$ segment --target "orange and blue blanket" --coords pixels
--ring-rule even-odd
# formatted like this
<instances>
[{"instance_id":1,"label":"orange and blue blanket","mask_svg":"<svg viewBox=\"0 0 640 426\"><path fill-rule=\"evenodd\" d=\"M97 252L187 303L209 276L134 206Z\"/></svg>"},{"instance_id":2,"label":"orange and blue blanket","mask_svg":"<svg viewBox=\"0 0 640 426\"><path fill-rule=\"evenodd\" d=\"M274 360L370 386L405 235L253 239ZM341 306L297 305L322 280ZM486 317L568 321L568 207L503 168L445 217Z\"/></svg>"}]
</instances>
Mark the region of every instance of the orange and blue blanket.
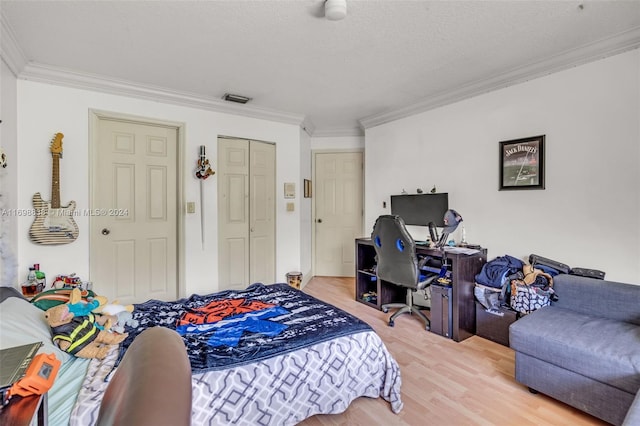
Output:
<instances>
[{"instance_id":1,"label":"orange and blue blanket","mask_svg":"<svg viewBox=\"0 0 640 426\"><path fill-rule=\"evenodd\" d=\"M175 330L183 337L190 360L193 372L205 372L258 361L342 336L371 330L369 325L348 313L285 284L267 285L256 283L243 290L230 290L208 295L196 295L173 302L165 302L154 300L134 305L133 317L140 325L135 328L128 328L129 336L121 345L121 356L137 335L147 328L155 326L167 327Z\"/></svg>"}]
</instances>

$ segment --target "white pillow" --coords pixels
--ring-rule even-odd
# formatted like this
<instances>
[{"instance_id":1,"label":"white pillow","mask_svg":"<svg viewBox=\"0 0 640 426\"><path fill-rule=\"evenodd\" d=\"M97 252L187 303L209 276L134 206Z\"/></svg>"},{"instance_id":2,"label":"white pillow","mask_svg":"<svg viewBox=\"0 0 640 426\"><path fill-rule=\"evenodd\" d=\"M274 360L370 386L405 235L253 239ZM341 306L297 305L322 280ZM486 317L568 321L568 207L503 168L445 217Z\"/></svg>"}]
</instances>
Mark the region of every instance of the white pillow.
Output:
<instances>
[{"instance_id":1,"label":"white pillow","mask_svg":"<svg viewBox=\"0 0 640 426\"><path fill-rule=\"evenodd\" d=\"M41 341L43 345L38 352L41 353L54 353L57 358L63 363L72 356L59 349L53 342L50 328L44 316L44 312L27 301L16 297L9 297L0 304L0 349L24 345Z\"/></svg>"}]
</instances>

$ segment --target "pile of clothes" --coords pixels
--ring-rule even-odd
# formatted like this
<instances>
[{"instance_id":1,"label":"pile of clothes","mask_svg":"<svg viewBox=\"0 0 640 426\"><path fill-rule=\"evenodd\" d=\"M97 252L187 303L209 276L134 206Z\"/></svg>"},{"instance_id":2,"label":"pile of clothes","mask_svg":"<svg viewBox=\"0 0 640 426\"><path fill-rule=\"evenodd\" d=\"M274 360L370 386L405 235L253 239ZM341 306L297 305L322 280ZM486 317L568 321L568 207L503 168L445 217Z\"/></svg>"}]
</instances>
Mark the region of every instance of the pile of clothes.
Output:
<instances>
[{"instance_id":1,"label":"pile of clothes","mask_svg":"<svg viewBox=\"0 0 640 426\"><path fill-rule=\"evenodd\" d=\"M499 314L500 308L506 306L521 313L526 314L549 304L553 300L557 300L553 287L553 277L561 272L549 266L538 264L526 264L521 260L509 255L505 255L496 258L486 263L479 274L475 278L476 285L474 291L475 298L485 307L488 312Z\"/></svg>"}]
</instances>

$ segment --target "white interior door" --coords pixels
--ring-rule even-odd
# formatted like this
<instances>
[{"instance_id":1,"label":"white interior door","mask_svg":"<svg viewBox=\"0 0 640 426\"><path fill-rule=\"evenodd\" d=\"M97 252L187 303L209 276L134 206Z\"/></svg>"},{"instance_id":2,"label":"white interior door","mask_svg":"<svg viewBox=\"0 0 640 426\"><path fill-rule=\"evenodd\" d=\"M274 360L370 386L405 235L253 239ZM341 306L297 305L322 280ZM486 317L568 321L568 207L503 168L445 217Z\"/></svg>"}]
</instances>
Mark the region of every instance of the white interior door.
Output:
<instances>
[{"instance_id":1,"label":"white interior door","mask_svg":"<svg viewBox=\"0 0 640 426\"><path fill-rule=\"evenodd\" d=\"M250 283L261 282L267 284L273 283L275 278L275 145L266 143L250 141L250 168L249 172L250 178L250 224L249 229L250 247L249 262L250 266L249 279Z\"/></svg>"},{"instance_id":2,"label":"white interior door","mask_svg":"<svg viewBox=\"0 0 640 426\"><path fill-rule=\"evenodd\" d=\"M219 229L219 289L242 289L255 282L272 283L275 277L275 146L272 144L242 139L220 137L218 141Z\"/></svg>"},{"instance_id":3,"label":"white interior door","mask_svg":"<svg viewBox=\"0 0 640 426\"><path fill-rule=\"evenodd\" d=\"M249 175L249 141L237 139L218 138L218 167L219 215L218 219L219 225L219 290L230 288L238 289L245 288L249 280Z\"/></svg>"},{"instance_id":4,"label":"white interior door","mask_svg":"<svg viewBox=\"0 0 640 426\"><path fill-rule=\"evenodd\" d=\"M314 190L315 204L315 264L314 275L323 276L354 276L355 266L354 244L355 238L362 236L363 207L363 164L361 152L340 152L336 153L315 153L315 186Z\"/></svg>"},{"instance_id":5,"label":"white interior door","mask_svg":"<svg viewBox=\"0 0 640 426\"><path fill-rule=\"evenodd\" d=\"M123 304L143 302L152 298L162 300L175 300L178 295L178 245L177 230L178 192L177 187L178 132L176 127L141 123L100 117L97 122L93 140L92 173L93 191L91 203L90 233L90 277L98 293Z\"/></svg>"}]
</instances>

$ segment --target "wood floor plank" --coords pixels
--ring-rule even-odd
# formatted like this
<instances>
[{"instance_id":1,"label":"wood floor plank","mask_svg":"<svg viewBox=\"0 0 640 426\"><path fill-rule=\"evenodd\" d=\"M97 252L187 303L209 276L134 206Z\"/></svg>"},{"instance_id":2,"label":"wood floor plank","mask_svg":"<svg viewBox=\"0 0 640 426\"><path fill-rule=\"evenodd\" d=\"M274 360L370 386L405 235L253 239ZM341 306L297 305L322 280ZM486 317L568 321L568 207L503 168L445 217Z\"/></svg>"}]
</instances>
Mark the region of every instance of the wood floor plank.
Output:
<instances>
[{"instance_id":1,"label":"wood floor plank","mask_svg":"<svg viewBox=\"0 0 640 426\"><path fill-rule=\"evenodd\" d=\"M402 398L405 406L400 414L393 414L388 403L380 398L374 399L362 397L355 400L344 413L333 415L316 415L300 423L305 426L366 425L443 425L477 425L488 426L499 425L538 426L542 425L601 426L608 424L560 402L541 394L531 394L526 387L516 382L514 378L515 355L513 350L488 340L475 336L458 343L425 330L422 322L408 315L399 316L393 328L386 325L389 315L355 301L354 278L315 277L302 289L307 293L347 311L367 322L379 335L400 366L402 377Z\"/></svg>"}]
</instances>

